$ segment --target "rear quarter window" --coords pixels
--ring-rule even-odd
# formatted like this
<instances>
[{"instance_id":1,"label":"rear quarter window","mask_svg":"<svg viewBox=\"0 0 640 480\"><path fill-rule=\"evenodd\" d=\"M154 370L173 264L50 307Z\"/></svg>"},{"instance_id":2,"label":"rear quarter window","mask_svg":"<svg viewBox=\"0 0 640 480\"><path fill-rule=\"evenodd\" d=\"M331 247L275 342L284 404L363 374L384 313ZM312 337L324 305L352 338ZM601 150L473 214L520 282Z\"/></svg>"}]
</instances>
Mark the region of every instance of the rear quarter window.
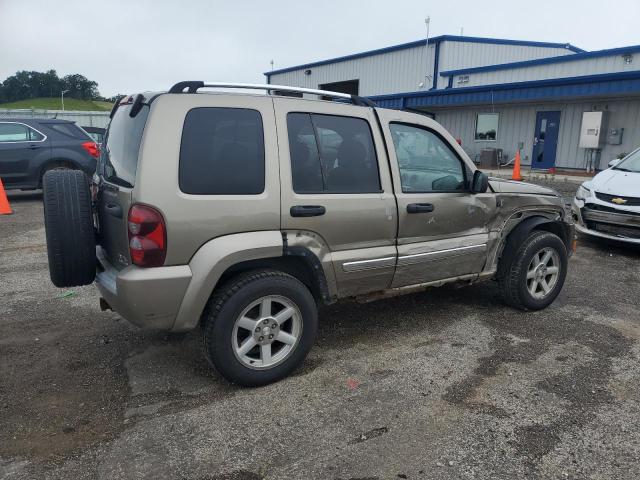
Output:
<instances>
[{"instance_id":1,"label":"rear quarter window","mask_svg":"<svg viewBox=\"0 0 640 480\"><path fill-rule=\"evenodd\" d=\"M186 115L182 134L179 165L179 185L182 192L190 194L229 195L249 195L263 193L265 185L265 154L262 118L258 111L249 109L209 107L191 109Z\"/></svg>"},{"instance_id":2,"label":"rear quarter window","mask_svg":"<svg viewBox=\"0 0 640 480\"><path fill-rule=\"evenodd\" d=\"M77 126L72 124L64 124L45 124L48 128L67 137L75 139L84 140L90 140L89 136Z\"/></svg>"}]
</instances>

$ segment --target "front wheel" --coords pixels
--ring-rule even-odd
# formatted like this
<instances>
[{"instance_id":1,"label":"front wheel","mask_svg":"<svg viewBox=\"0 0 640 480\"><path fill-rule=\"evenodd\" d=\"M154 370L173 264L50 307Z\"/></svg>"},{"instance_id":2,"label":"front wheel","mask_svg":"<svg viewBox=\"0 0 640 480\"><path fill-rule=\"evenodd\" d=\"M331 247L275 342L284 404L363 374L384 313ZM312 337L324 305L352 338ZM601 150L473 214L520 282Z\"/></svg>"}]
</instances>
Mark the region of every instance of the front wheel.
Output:
<instances>
[{"instance_id":1,"label":"front wheel","mask_svg":"<svg viewBox=\"0 0 640 480\"><path fill-rule=\"evenodd\" d=\"M313 344L317 327L317 313L315 301L307 287L295 278L282 272L269 270L246 273L234 278L212 296L203 317L203 342L206 358L230 382L245 386L260 386L277 381L287 376L302 363Z\"/></svg>"},{"instance_id":2,"label":"front wheel","mask_svg":"<svg viewBox=\"0 0 640 480\"><path fill-rule=\"evenodd\" d=\"M499 280L502 297L508 305L525 310L539 310L545 308L553 302L562 289L567 274L567 253L565 245L557 235L544 231L534 231L524 241L506 269L504 274Z\"/></svg>"}]
</instances>

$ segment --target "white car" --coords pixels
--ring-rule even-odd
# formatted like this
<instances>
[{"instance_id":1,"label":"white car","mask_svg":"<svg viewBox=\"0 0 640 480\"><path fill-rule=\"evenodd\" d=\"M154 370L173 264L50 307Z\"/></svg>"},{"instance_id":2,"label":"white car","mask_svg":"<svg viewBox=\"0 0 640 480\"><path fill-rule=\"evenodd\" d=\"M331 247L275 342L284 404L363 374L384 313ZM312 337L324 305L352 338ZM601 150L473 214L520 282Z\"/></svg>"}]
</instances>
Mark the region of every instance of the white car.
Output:
<instances>
[{"instance_id":1,"label":"white car","mask_svg":"<svg viewBox=\"0 0 640 480\"><path fill-rule=\"evenodd\" d=\"M608 168L580 186L577 192L572 205L572 212L577 231L588 235L632 243L640 245L640 148L620 160L611 160Z\"/></svg>"}]
</instances>

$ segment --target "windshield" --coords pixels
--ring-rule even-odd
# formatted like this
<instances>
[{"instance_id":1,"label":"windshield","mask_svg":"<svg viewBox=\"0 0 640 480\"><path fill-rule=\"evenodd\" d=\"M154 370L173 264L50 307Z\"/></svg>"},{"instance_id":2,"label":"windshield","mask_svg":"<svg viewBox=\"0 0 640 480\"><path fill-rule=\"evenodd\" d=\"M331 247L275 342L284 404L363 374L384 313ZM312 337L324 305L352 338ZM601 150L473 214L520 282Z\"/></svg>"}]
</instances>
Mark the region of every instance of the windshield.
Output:
<instances>
[{"instance_id":1,"label":"windshield","mask_svg":"<svg viewBox=\"0 0 640 480\"><path fill-rule=\"evenodd\" d=\"M612 169L618 170L640 173L640 148L630 154L626 157L617 165Z\"/></svg>"},{"instance_id":2,"label":"windshield","mask_svg":"<svg viewBox=\"0 0 640 480\"><path fill-rule=\"evenodd\" d=\"M116 111L108 127L105 137L97 171L108 181L127 187L133 187L137 170L139 151L143 132L149 111L149 107L145 104L135 117L131 118L129 114L132 105L120 105Z\"/></svg>"}]
</instances>

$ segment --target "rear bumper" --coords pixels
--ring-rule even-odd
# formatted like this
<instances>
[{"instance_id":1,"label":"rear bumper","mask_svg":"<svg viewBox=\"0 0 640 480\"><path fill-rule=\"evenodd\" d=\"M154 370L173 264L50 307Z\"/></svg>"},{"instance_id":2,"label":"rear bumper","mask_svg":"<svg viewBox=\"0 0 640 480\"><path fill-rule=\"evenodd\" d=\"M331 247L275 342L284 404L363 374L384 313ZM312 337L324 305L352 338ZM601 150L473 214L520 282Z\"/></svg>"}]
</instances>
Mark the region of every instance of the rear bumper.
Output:
<instances>
[{"instance_id":1,"label":"rear bumper","mask_svg":"<svg viewBox=\"0 0 640 480\"><path fill-rule=\"evenodd\" d=\"M143 329L150 329L171 330L173 326L185 293L192 277L191 269L188 265L151 268L142 268L131 266L119 271L112 266L106 258L101 248L97 246L96 255L99 265L96 277L96 284L102 296L113 309L129 322Z\"/></svg>"},{"instance_id":2,"label":"rear bumper","mask_svg":"<svg viewBox=\"0 0 640 480\"><path fill-rule=\"evenodd\" d=\"M627 211L620 210L614 211L615 210L611 205L604 202L589 200L593 205L602 205L612 211L600 211L587 207L584 201L578 200L574 198L572 205L572 212L575 222L576 230L583 234L606 239L640 245L640 215Z\"/></svg>"}]
</instances>

